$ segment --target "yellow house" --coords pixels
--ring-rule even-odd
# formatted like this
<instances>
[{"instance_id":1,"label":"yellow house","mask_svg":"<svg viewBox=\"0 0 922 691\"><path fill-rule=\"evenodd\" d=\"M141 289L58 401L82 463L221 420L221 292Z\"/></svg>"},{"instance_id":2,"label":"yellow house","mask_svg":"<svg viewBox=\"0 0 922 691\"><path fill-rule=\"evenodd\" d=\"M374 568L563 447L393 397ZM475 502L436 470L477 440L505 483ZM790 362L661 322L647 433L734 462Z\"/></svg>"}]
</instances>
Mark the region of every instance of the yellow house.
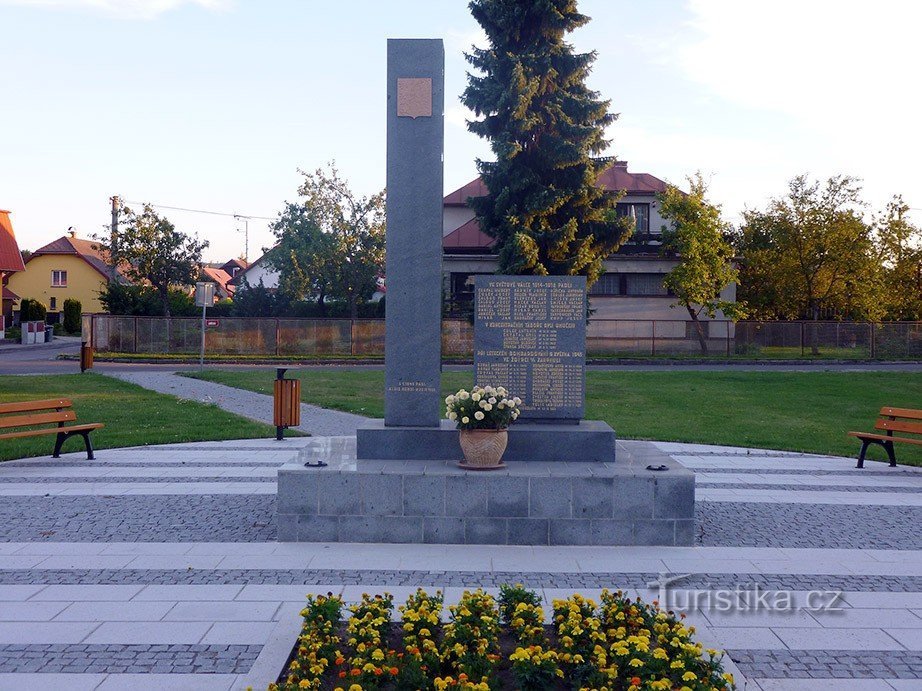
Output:
<instances>
[{"instance_id":1,"label":"yellow house","mask_svg":"<svg viewBox=\"0 0 922 691\"><path fill-rule=\"evenodd\" d=\"M80 301L83 312L103 312L104 308L99 300L99 294L113 275L113 271L94 241L77 238L76 233L72 232L34 251L25 263L25 269L10 276L8 286L20 299L28 298L37 299L48 308L48 321L52 324L61 320L64 302L69 297ZM17 302L13 310L20 308Z\"/></svg>"}]
</instances>

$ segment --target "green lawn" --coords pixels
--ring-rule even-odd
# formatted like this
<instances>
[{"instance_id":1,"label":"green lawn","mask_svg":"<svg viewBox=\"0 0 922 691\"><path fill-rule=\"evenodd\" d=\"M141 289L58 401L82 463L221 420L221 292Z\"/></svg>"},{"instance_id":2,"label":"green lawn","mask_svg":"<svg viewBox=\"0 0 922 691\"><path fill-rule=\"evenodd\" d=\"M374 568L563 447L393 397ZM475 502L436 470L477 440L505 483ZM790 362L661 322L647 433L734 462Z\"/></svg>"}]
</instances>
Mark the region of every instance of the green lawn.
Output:
<instances>
[{"instance_id":1,"label":"green lawn","mask_svg":"<svg viewBox=\"0 0 922 691\"><path fill-rule=\"evenodd\" d=\"M0 403L24 400L64 397L73 401L78 422L101 422L106 426L92 433L91 438L96 449L191 441L274 437L274 428L224 411L216 406L181 400L174 397L149 391L138 386L93 373L67 375L29 376L0 376ZM51 455L55 436L0 440L0 461L23 457ZM79 437L73 437L65 443L64 452L83 450L83 440Z\"/></svg>"},{"instance_id":2,"label":"green lawn","mask_svg":"<svg viewBox=\"0 0 922 691\"><path fill-rule=\"evenodd\" d=\"M799 451L848 456L856 455L860 442L845 436L848 430L870 430L881 405L922 408L922 374L887 372L591 372L587 373L587 417L608 421L621 437L716 444ZM383 371L289 370L289 375L302 379L302 399L308 403L375 417L383 416ZM273 373L269 370L239 372L209 370L202 375L208 380L271 394ZM470 372L446 372L441 383L445 395L473 382ZM898 445L897 455L900 462L922 466L922 446ZM880 447L872 447L871 458L886 458Z\"/></svg>"}]
</instances>

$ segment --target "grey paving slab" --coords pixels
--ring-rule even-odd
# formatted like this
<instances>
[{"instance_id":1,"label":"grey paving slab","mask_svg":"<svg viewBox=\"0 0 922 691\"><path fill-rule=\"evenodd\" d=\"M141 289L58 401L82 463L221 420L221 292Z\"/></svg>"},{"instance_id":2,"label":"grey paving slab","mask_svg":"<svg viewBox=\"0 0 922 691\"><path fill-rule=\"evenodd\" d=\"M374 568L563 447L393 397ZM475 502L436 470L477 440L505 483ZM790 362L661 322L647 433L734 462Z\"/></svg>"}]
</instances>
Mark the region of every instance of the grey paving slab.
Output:
<instances>
[{"instance_id":1,"label":"grey paving slab","mask_svg":"<svg viewBox=\"0 0 922 691\"><path fill-rule=\"evenodd\" d=\"M272 425L273 404L271 396L256 393L211 382L181 376L167 372L121 372L104 372L109 376L133 383L148 389L190 400L213 404L229 412ZM316 436L331 436L354 435L357 428L368 420L364 417L338 411L334 411L305 404L301 404L301 424L297 430Z\"/></svg>"}]
</instances>

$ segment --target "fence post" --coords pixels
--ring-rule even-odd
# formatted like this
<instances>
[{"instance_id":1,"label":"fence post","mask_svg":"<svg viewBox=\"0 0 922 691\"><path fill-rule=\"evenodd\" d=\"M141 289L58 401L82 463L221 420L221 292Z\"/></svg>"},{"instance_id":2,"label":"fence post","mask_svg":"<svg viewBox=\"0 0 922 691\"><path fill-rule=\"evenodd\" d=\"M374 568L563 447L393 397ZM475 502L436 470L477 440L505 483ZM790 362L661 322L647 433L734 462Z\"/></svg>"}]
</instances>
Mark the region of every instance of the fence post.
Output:
<instances>
[{"instance_id":1,"label":"fence post","mask_svg":"<svg viewBox=\"0 0 922 691\"><path fill-rule=\"evenodd\" d=\"M278 357L280 356L280 341L281 337L280 322L280 318L277 317L275 320L275 356Z\"/></svg>"},{"instance_id":2,"label":"fence post","mask_svg":"<svg viewBox=\"0 0 922 691\"><path fill-rule=\"evenodd\" d=\"M731 346L730 331L730 327L731 321L725 321L726 335L726 351L727 357L731 357Z\"/></svg>"},{"instance_id":3,"label":"fence post","mask_svg":"<svg viewBox=\"0 0 922 691\"><path fill-rule=\"evenodd\" d=\"M355 319L350 319L350 351L353 356L356 354L355 343Z\"/></svg>"},{"instance_id":4,"label":"fence post","mask_svg":"<svg viewBox=\"0 0 922 691\"><path fill-rule=\"evenodd\" d=\"M134 315L133 320L133 328L134 334L133 343L134 353L139 353L138 332L138 317Z\"/></svg>"},{"instance_id":5,"label":"fence post","mask_svg":"<svg viewBox=\"0 0 922 691\"><path fill-rule=\"evenodd\" d=\"M869 324L870 328L870 358L873 359L876 357L876 335L877 325L874 321Z\"/></svg>"},{"instance_id":6,"label":"fence post","mask_svg":"<svg viewBox=\"0 0 922 691\"><path fill-rule=\"evenodd\" d=\"M805 322L801 321L800 324L800 347L801 357L804 357L805 353Z\"/></svg>"},{"instance_id":7,"label":"fence post","mask_svg":"<svg viewBox=\"0 0 922 691\"><path fill-rule=\"evenodd\" d=\"M652 324L651 343L651 356L655 356L656 352L655 329L656 331L656 320L651 320Z\"/></svg>"}]
</instances>

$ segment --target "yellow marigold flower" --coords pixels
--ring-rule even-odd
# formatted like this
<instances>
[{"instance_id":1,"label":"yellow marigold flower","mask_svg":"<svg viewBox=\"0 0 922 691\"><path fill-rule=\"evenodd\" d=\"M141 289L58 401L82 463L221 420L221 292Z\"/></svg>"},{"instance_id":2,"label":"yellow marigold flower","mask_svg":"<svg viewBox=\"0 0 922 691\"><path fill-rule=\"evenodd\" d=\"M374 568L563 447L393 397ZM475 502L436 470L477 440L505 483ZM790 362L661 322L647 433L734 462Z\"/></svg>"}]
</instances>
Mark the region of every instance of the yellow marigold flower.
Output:
<instances>
[{"instance_id":1,"label":"yellow marigold flower","mask_svg":"<svg viewBox=\"0 0 922 691\"><path fill-rule=\"evenodd\" d=\"M687 671L683 674L682 679L684 681L693 681L697 679L697 678L696 674L690 671Z\"/></svg>"},{"instance_id":2,"label":"yellow marigold flower","mask_svg":"<svg viewBox=\"0 0 922 691\"><path fill-rule=\"evenodd\" d=\"M628 664L633 667L642 667L644 663L643 662L643 661L637 658L632 658L629 662Z\"/></svg>"}]
</instances>

